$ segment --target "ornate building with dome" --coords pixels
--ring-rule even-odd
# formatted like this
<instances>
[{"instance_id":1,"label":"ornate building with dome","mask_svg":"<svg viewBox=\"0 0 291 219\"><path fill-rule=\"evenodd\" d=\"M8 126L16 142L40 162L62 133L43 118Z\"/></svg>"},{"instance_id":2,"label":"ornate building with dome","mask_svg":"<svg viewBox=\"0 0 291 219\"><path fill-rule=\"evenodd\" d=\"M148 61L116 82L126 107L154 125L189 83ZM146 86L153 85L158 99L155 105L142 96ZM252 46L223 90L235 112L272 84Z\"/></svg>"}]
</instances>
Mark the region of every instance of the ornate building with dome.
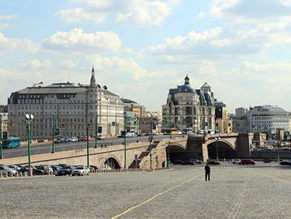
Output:
<instances>
[{"instance_id":1,"label":"ornate building with dome","mask_svg":"<svg viewBox=\"0 0 291 219\"><path fill-rule=\"evenodd\" d=\"M169 91L166 104L162 106L162 132L169 133L174 130L181 131L189 130L194 131L199 131L202 133L207 132L211 132L215 131L215 101L213 92L211 91L211 87L206 81L200 89L193 89L190 85L190 80L188 74L184 79L184 84L171 89Z\"/></svg>"}]
</instances>

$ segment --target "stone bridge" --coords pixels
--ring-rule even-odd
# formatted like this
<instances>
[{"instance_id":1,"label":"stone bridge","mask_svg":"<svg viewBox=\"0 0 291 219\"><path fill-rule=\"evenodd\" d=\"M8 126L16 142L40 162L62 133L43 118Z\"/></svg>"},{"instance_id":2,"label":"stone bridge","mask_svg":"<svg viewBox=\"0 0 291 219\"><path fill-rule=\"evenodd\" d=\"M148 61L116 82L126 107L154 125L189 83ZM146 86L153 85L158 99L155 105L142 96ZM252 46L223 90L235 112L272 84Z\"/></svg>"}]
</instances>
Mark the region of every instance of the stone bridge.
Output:
<instances>
[{"instance_id":1,"label":"stone bridge","mask_svg":"<svg viewBox=\"0 0 291 219\"><path fill-rule=\"evenodd\" d=\"M266 135L259 133L233 133L229 134L223 134L205 135L207 136L199 135L188 136L187 146L186 151L184 148L175 146L176 147L171 147L171 160L179 159L182 160L187 160L193 158L197 158L202 160L205 162L209 159L222 159L243 158L247 158L251 157L251 153L252 145L255 141L257 143L266 141Z\"/></svg>"},{"instance_id":2,"label":"stone bridge","mask_svg":"<svg viewBox=\"0 0 291 219\"><path fill-rule=\"evenodd\" d=\"M201 136L197 135L193 136L186 136L176 137L153 141L150 146L149 142L137 142L124 145L118 145L94 148L90 148L88 154L86 149L65 151L61 152L56 152L52 154L40 154L31 156L31 164L34 165L44 164L51 165L62 164L83 165L87 164L87 159L89 159L89 164L98 166L102 169L126 169L130 168L149 169L155 169L168 166L169 162L175 159L188 160L186 159L196 158L203 159L204 163L208 159L224 158L229 159L237 157L244 158L250 157L251 153L251 146L254 141L260 141L263 137L260 135L256 135L253 133L234 133L232 134L221 134ZM3 159L2 162L6 164L14 164L27 165L27 156L23 157L20 157L8 159Z\"/></svg>"},{"instance_id":3,"label":"stone bridge","mask_svg":"<svg viewBox=\"0 0 291 219\"><path fill-rule=\"evenodd\" d=\"M38 165L42 164L53 165L63 164L80 165L87 165L87 159L89 156L89 165L95 165L103 169L126 169L130 168L151 169L149 168L155 169L165 167L167 166L168 158L169 154L168 145L174 145L185 150L187 147L187 136L184 137L179 137L156 140L149 144L149 142L137 142L124 145L116 145L104 147L93 148L89 148L89 153L87 153L87 149L63 151L64 152L56 152L52 154L39 154L31 156L31 165ZM3 159L2 162L6 164L14 164L27 165L29 157L25 156L21 157L7 159Z\"/></svg>"}]
</instances>

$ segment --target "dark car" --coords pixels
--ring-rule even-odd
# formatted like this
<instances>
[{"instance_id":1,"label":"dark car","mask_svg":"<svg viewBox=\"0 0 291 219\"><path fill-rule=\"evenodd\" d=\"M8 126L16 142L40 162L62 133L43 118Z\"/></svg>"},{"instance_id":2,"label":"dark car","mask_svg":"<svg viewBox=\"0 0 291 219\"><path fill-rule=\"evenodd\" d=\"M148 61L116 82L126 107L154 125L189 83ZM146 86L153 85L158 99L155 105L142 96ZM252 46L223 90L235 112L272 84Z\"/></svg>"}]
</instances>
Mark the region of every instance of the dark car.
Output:
<instances>
[{"instance_id":1,"label":"dark car","mask_svg":"<svg viewBox=\"0 0 291 219\"><path fill-rule=\"evenodd\" d=\"M251 159L242 159L237 163L243 165L248 165L249 164L253 165L256 163Z\"/></svg>"},{"instance_id":2,"label":"dark car","mask_svg":"<svg viewBox=\"0 0 291 219\"><path fill-rule=\"evenodd\" d=\"M34 175L44 175L45 173L45 171L41 169L36 168L35 166L31 166L31 174ZM21 167L20 172L24 173L27 172L28 172L29 168L28 169L28 165Z\"/></svg>"},{"instance_id":3,"label":"dark car","mask_svg":"<svg viewBox=\"0 0 291 219\"><path fill-rule=\"evenodd\" d=\"M74 169L77 167L69 165L67 166L66 166L60 167L62 168L58 171L57 175L59 176L62 176L71 175L71 174L73 170Z\"/></svg>"},{"instance_id":4,"label":"dark car","mask_svg":"<svg viewBox=\"0 0 291 219\"><path fill-rule=\"evenodd\" d=\"M207 163L210 165L220 165L220 162L218 161L213 160L209 160Z\"/></svg>"},{"instance_id":5,"label":"dark car","mask_svg":"<svg viewBox=\"0 0 291 219\"><path fill-rule=\"evenodd\" d=\"M84 136L78 136L77 139L78 137L78 141L84 141Z\"/></svg>"},{"instance_id":6,"label":"dark car","mask_svg":"<svg viewBox=\"0 0 291 219\"><path fill-rule=\"evenodd\" d=\"M95 165L90 165L89 168L90 168L90 172L94 172L98 170L99 168Z\"/></svg>"},{"instance_id":7,"label":"dark car","mask_svg":"<svg viewBox=\"0 0 291 219\"><path fill-rule=\"evenodd\" d=\"M291 165L291 161L289 160L284 160L279 163L281 165Z\"/></svg>"},{"instance_id":8,"label":"dark car","mask_svg":"<svg viewBox=\"0 0 291 219\"><path fill-rule=\"evenodd\" d=\"M202 161L198 159L190 159L190 162L194 164L202 164Z\"/></svg>"},{"instance_id":9,"label":"dark car","mask_svg":"<svg viewBox=\"0 0 291 219\"><path fill-rule=\"evenodd\" d=\"M174 164L174 165L179 164L184 164L185 162L179 159L177 159L170 162Z\"/></svg>"},{"instance_id":10,"label":"dark car","mask_svg":"<svg viewBox=\"0 0 291 219\"><path fill-rule=\"evenodd\" d=\"M54 174L57 175L59 171L61 168L61 166L54 165L50 165L50 166L52 169Z\"/></svg>"},{"instance_id":11,"label":"dark car","mask_svg":"<svg viewBox=\"0 0 291 219\"><path fill-rule=\"evenodd\" d=\"M52 170L51 166L45 165L38 165L40 166L35 166L36 169L39 169L44 171L44 174L51 175L53 172L53 168Z\"/></svg>"}]
</instances>

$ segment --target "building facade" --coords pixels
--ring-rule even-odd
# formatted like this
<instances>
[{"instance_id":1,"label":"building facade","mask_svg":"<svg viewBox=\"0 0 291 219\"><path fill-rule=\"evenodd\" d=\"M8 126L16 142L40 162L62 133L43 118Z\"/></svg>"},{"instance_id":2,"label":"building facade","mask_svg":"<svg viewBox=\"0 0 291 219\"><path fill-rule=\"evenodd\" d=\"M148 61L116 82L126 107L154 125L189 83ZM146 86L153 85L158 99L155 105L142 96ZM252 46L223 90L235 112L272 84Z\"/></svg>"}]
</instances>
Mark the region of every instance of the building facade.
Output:
<instances>
[{"instance_id":1,"label":"building facade","mask_svg":"<svg viewBox=\"0 0 291 219\"><path fill-rule=\"evenodd\" d=\"M48 86L41 86L40 83L12 93L8 99L8 125L10 132L24 140L27 139L26 123L25 114L31 114L35 117L32 122L32 139L43 139L52 138L54 130L58 130L59 135L66 137L88 135L95 136L97 132L107 136L117 136L124 128L124 109L122 100L119 96L109 91L106 86L102 87L96 83L94 67L92 69L90 83L89 85L76 84L68 82L66 83L54 83Z\"/></svg>"},{"instance_id":2,"label":"building facade","mask_svg":"<svg viewBox=\"0 0 291 219\"><path fill-rule=\"evenodd\" d=\"M290 133L290 113L277 106L266 105L264 106L256 106L250 109L247 113L247 118L249 122L249 131L252 132L272 133L274 130L281 129L285 131L286 132Z\"/></svg>"},{"instance_id":3,"label":"building facade","mask_svg":"<svg viewBox=\"0 0 291 219\"><path fill-rule=\"evenodd\" d=\"M215 131L215 115L214 96L210 86L207 82L199 89L193 89L190 85L190 80L187 75L184 79L184 85L177 86L177 88L170 89L168 95L166 104L162 106L162 132L166 132L168 133L173 129L177 129L178 131L191 130L196 131L201 130L205 131L211 130Z\"/></svg>"},{"instance_id":4,"label":"building facade","mask_svg":"<svg viewBox=\"0 0 291 219\"><path fill-rule=\"evenodd\" d=\"M222 102L217 101L216 100L214 104L215 106L215 117L216 125L215 130L220 133L231 133L232 131L232 121L233 120L229 119L228 111L226 107L226 104Z\"/></svg>"}]
</instances>

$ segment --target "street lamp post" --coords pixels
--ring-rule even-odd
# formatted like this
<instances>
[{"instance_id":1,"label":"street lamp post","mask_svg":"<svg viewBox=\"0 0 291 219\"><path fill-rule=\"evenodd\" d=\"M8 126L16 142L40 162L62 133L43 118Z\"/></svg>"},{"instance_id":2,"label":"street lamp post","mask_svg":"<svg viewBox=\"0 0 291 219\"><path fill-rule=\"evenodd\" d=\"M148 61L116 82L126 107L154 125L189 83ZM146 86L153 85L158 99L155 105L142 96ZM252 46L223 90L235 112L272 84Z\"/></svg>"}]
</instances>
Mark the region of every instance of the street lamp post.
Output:
<instances>
[{"instance_id":1,"label":"street lamp post","mask_svg":"<svg viewBox=\"0 0 291 219\"><path fill-rule=\"evenodd\" d=\"M86 128L87 142L87 165L89 168L89 155L90 157L89 150L89 136L88 138L89 134L88 136L89 132L89 123Z\"/></svg>"},{"instance_id":2,"label":"street lamp post","mask_svg":"<svg viewBox=\"0 0 291 219\"><path fill-rule=\"evenodd\" d=\"M171 163L170 156L170 147L171 143L169 142L168 141L167 154L168 152L167 156L168 160L167 161L167 167L170 167L170 161Z\"/></svg>"},{"instance_id":3,"label":"street lamp post","mask_svg":"<svg viewBox=\"0 0 291 219\"><path fill-rule=\"evenodd\" d=\"M152 171L152 147L153 133L153 125L152 123L153 117L151 113L150 129L151 133L149 137L149 141L150 145L149 144L150 156L150 171Z\"/></svg>"},{"instance_id":4,"label":"street lamp post","mask_svg":"<svg viewBox=\"0 0 291 219\"><path fill-rule=\"evenodd\" d=\"M98 141L97 143L98 139L98 135L97 137L98 131L98 115L96 111L95 124L95 148L99 147L98 146Z\"/></svg>"},{"instance_id":5,"label":"street lamp post","mask_svg":"<svg viewBox=\"0 0 291 219\"><path fill-rule=\"evenodd\" d=\"M126 148L126 140L127 126L126 128L127 120L127 115L128 114L124 113L124 167L125 171L127 169L126 160L127 162L126 157L126 153L127 155Z\"/></svg>"},{"instance_id":6,"label":"street lamp post","mask_svg":"<svg viewBox=\"0 0 291 219\"><path fill-rule=\"evenodd\" d=\"M28 149L28 176L31 176L31 150L30 146L31 140L31 124L34 117L33 114L26 114L27 127L27 133Z\"/></svg>"},{"instance_id":7,"label":"street lamp post","mask_svg":"<svg viewBox=\"0 0 291 219\"><path fill-rule=\"evenodd\" d=\"M0 112L0 159L3 159L3 145L2 130L2 115Z\"/></svg>"},{"instance_id":8,"label":"street lamp post","mask_svg":"<svg viewBox=\"0 0 291 219\"><path fill-rule=\"evenodd\" d=\"M218 150L218 142L220 139L220 137L215 137L216 143L216 157L217 161L219 161Z\"/></svg>"},{"instance_id":9,"label":"street lamp post","mask_svg":"<svg viewBox=\"0 0 291 219\"><path fill-rule=\"evenodd\" d=\"M54 146L55 142L54 140L55 136L55 128L56 130L55 125L55 115L53 112L52 123L52 149L51 153L54 153L55 151L55 144Z\"/></svg>"},{"instance_id":10,"label":"street lamp post","mask_svg":"<svg viewBox=\"0 0 291 219\"><path fill-rule=\"evenodd\" d=\"M67 139L68 135L68 113L66 114L65 127L65 136Z\"/></svg>"}]
</instances>

